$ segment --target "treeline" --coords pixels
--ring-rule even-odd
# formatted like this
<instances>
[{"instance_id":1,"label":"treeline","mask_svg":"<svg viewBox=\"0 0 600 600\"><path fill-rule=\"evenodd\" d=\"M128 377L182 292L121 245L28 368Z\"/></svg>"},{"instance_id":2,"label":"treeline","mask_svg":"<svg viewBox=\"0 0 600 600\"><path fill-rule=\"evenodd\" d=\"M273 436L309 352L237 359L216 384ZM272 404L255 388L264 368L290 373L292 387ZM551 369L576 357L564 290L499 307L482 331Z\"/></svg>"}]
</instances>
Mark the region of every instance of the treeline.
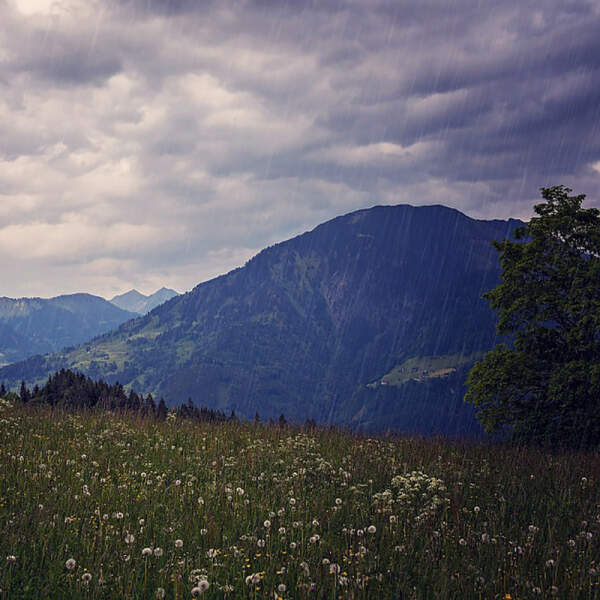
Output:
<instances>
[{"instance_id":1,"label":"treeline","mask_svg":"<svg viewBox=\"0 0 600 600\"><path fill-rule=\"evenodd\" d=\"M73 410L94 409L132 413L143 417L166 420L169 410L163 397L157 403L151 394L145 396L134 391L126 391L120 383L109 384L101 380L96 381L82 374L66 369L62 369L49 377L46 383L41 388L37 385L30 389L22 380L18 395L8 391L4 383L0 384L0 396L24 404L36 404ZM187 403L170 410L177 417L202 422L221 422L237 418L233 412L228 416L224 412L203 407L199 409L190 398Z\"/></svg>"}]
</instances>

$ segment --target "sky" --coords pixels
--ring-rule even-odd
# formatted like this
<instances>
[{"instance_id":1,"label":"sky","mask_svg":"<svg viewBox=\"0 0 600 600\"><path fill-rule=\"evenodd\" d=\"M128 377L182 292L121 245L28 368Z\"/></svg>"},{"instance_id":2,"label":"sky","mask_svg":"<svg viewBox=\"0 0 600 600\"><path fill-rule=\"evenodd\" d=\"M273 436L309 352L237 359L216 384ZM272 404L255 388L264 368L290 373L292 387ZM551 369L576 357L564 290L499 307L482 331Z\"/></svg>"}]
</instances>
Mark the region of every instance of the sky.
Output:
<instances>
[{"instance_id":1,"label":"sky","mask_svg":"<svg viewBox=\"0 0 600 600\"><path fill-rule=\"evenodd\" d=\"M0 0L0 296L51 296L86 291L109 298L134 287L147 294L165 285L182 292L242 264L264 247L289 238L338 215L379 204L447 204L475 218L530 218L541 187L562 184L589 196L585 206L600 206L600 0L452 0L246 1L147 0Z\"/></svg>"}]
</instances>

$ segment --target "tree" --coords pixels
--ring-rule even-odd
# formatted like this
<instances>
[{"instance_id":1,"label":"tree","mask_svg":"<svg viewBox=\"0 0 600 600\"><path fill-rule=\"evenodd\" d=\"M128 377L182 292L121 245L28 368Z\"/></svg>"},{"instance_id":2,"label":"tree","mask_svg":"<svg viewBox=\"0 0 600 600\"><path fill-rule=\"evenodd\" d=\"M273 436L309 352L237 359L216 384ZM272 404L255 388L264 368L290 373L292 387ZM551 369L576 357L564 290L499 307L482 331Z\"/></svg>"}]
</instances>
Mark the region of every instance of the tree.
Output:
<instances>
[{"instance_id":1,"label":"tree","mask_svg":"<svg viewBox=\"0 0 600 600\"><path fill-rule=\"evenodd\" d=\"M468 391L465 398L478 408L478 418L488 432L510 429L517 439L564 445L597 445L600 440L600 210L581 208L585 195L569 196L571 189L557 186L540 190L545 202L534 207L536 215L524 226L515 231L516 241L494 241L502 267L502 283L484 295L499 315L498 333L510 336L511 344L499 344L471 369L467 379Z\"/></svg>"},{"instance_id":2,"label":"tree","mask_svg":"<svg viewBox=\"0 0 600 600\"><path fill-rule=\"evenodd\" d=\"M161 421L162 421L166 420L168 413L168 409L165 402L164 398L161 397L156 410L156 418Z\"/></svg>"}]
</instances>

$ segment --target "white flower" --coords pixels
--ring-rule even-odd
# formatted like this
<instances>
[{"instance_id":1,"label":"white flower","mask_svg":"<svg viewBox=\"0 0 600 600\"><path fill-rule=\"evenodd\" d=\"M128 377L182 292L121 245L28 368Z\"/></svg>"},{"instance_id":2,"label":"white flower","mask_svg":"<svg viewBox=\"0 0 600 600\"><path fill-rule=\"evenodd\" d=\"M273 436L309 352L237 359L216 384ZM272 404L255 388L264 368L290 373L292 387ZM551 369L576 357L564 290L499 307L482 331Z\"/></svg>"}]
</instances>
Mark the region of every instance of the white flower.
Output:
<instances>
[{"instance_id":1,"label":"white flower","mask_svg":"<svg viewBox=\"0 0 600 600\"><path fill-rule=\"evenodd\" d=\"M197 586L192 589L191 593L193 597L200 597L210 586L209 582L207 580L203 579L198 582Z\"/></svg>"},{"instance_id":2,"label":"white flower","mask_svg":"<svg viewBox=\"0 0 600 600\"><path fill-rule=\"evenodd\" d=\"M467 544L466 540L464 538L460 538L459 540L459 544L462 546L466 546Z\"/></svg>"},{"instance_id":3,"label":"white flower","mask_svg":"<svg viewBox=\"0 0 600 600\"><path fill-rule=\"evenodd\" d=\"M133 534L129 533L127 533L127 534L125 537L125 543L127 544L131 544L135 541L135 537Z\"/></svg>"},{"instance_id":4,"label":"white flower","mask_svg":"<svg viewBox=\"0 0 600 600\"><path fill-rule=\"evenodd\" d=\"M154 556L159 557L161 557L163 554L163 549L159 547L158 547L154 549Z\"/></svg>"},{"instance_id":5,"label":"white flower","mask_svg":"<svg viewBox=\"0 0 600 600\"><path fill-rule=\"evenodd\" d=\"M73 558L69 558L66 562L65 565L68 570L74 570L76 567L76 562Z\"/></svg>"},{"instance_id":6,"label":"white flower","mask_svg":"<svg viewBox=\"0 0 600 600\"><path fill-rule=\"evenodd\" d=\"M367 529L367 532L370 534L372 534L376 533L376 527L374 525L370 525Z\"/></svg>"},{"instance_id":7,"label":"white flower","mask_svg":"<svg viewBox=\"0 0 600 600\"><path fill-rule=\"evenodd\" d=\"M89 572L85 572L82 576L81 578L83 582L87 584L88 583L91 581L92 577L92 576Z\"/></svg>"},{"instance_id":8,"label":"white flower","mask_svg":"<svg viewBox=\"0 0 600 600\"><path fill-rule=\"evenodd\" d=\"M153 551L152 550L150 547L146 547L142 549L142 556L151 556Z\"/></svg>"},{"instance_id":9,"label":"white flower","mask_svg":"<svg viewBox=\"0 0 600 600\"><path fill-rule=\"evenodd\" d=\"M6 558L7 562L12 563L16 563L17 558L16 557L15 555L8 555Z\"/></svg>"},{"instance_id":10,"label":"white flower","mask_svg":"<svg viewBox=\"0 0 600 600\"><path fill-rule=\"evenodd\" d=\"M338 497L338 498L335 499L335 504L339 506L342 504L342 499Z\"/></svg>"},{"instance_id":11,"label":"white flower","mask_svg":"<svg viewBox=\"0 0 600 600\"><path fill-rule=\"evenodd\" d=\"M157 588L155 596L157 600L162 600L165 598L166 594L164 588L160 587L158 588Z\"/></svg>"},{"instance_id":12,"label":"white flower","mask_svg":"<svg viewBox=\"0 0 600 600\"><path fill-rule=\"evenodd\" d=\"M176 539L174 543L175 547L178 548L182 548L183 546L183 541L180 539Z\"/></svg>"},{"instance_id":13,"label":"white flower","mask_svg":"<svg viewBox=\"0 0 600 600\"><path fill-rule=\"evenodd\" d=\"M271 527L271 521L269 520L265 520L264 523L264 527L268 529L269 528Z\"/></svg>"},{"instance_id":14,"label":"white flower","mask_svg":"<svg viewBox=\"0 0 600 600\"><path fill-rule=\"evenodd\" d=\"M284 593L287 589L286 585L282 583L278 585L277 589L280 593Z\"/></svg>"}]
</instances>

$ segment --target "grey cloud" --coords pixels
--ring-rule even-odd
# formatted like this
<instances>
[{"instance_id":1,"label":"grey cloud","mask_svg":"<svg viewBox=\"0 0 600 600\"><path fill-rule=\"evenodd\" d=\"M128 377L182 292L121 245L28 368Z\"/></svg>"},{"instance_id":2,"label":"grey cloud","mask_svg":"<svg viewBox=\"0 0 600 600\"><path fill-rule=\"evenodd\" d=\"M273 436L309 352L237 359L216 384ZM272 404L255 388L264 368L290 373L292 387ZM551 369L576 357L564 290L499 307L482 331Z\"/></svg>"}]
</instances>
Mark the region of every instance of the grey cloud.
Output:
<instances>
[{"instance_id":1,"label":"grey cloud","mask_svg":"<svg viewBox=\"0 0 600 600\"><path fill-rule=\"evenodd\" d=\"M49 290L68 267L82 283L120 292L134 282L188 289L203 279L235 266L251 252L349 210L378 203L448 203L477 217L527 217L542 185L564 183L593 197L600 180L600 140L600 13L596 2L553 0L528 2L459 0L449 3L426 0L409 5L388 0L262 2L258 1L196 2L189 0L100 0L96 3L67 0L61 6L75 7L60 17L21 14L12 0L0 1L2 47L0 71L0 192L7 201L0 208L0 240L13 255L27 251L19 245L19 231L43 231L60 241L60 235L43 224L56 226L80 252L77 261L52 247L23 261ZM110 238L102 248L102 231ZM18 276L9 276L18 289Z\"/></svg>"}]
</instances>

